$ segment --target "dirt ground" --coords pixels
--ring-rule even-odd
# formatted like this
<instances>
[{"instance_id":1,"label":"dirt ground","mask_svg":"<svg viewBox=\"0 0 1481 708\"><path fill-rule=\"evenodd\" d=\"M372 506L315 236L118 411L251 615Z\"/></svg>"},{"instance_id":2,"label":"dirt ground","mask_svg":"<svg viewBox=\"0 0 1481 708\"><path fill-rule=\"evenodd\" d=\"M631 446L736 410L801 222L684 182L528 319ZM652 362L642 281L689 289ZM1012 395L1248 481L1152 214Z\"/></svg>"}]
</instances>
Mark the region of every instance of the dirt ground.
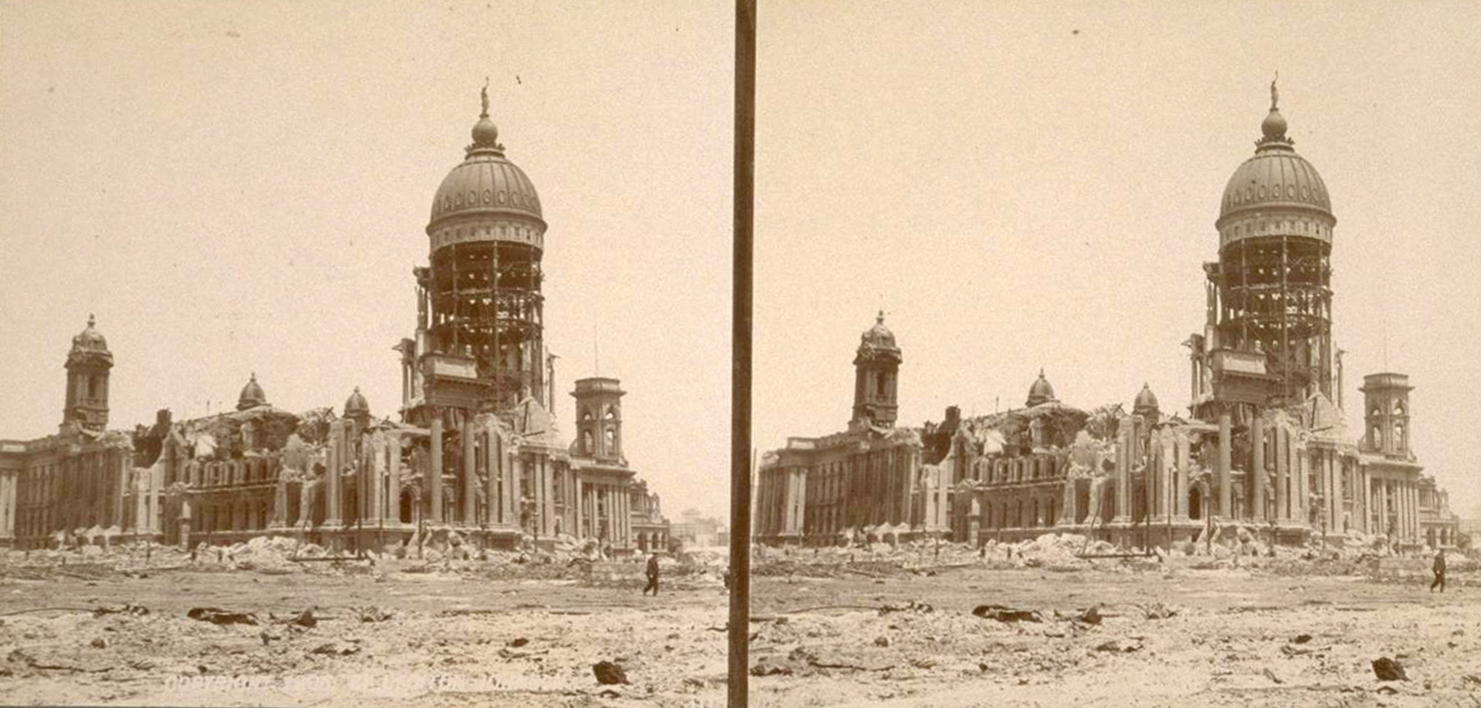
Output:
<instances>
[{"instance_id":1,"label":"dirt ground","mask_svg":"<svg viewBox=\"0 0 1481 708\"><path fill-rule=\"evenodd\" d=\"M1379 582L1365 575L1327 575L1283 569L1194 569L1187 558L1162 562L1099 560L1089 569L999 568L975 565L816 577L772 571L754 579L750 688L753 706L1481 706L1481 577L1453 576L1449 593L1432 595L1420 578ZM434 570L404 560L293 572L189 567L122 572L79 564L48 571L0 573L0 703L90 705L457 706L722 706L725 699L727 597L715 576L675 574L658 598L640 596L640 567L606 578L531 577L480 571L475 561ZM216 624L186 616L200 606L251 614L256 624ZM1017 623L977 617L973 609L988 604L1038 613ZM1401 662L1409 680L1379 682L1371 663L1382 656ZM621 666L629 684L600 685L592 670L602 660ZM1098 605L1099 623L1075 620ZM290 622L311 607L312 621Z\"/></svg>"}]
</instances>

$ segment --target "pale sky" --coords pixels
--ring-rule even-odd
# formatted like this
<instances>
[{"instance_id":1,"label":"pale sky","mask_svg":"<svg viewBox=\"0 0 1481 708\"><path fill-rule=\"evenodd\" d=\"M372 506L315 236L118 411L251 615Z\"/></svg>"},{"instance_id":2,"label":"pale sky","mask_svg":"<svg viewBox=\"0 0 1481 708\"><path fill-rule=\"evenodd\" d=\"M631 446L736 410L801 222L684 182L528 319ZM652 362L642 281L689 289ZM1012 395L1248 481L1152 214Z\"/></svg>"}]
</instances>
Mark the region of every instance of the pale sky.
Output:
<instances>
[{"instance_id":1,"label":"pale sky","mask_svg":"<svg viewBox=\"0 0 1481 708\"><path fill-rule=\"evenodd\" d=\"M626 452L676 516L689 505L723 515L727 496L733 7L728 3L0 3L0 335L11 355L0 369L0 438L27 438L52 432L59 420L69 339L94 311L115 355L111 426L127 429L169 406L179 419L230 405L253 370L273 403L293 411L341 403L358 384L379 416L392 413L400 391L395 343L415 325L411 268L427 259L426 223L432 192L462 156L486 74L502 143L538 187L547 219L546 342L558 355L559 416L569 436L571 380L595 372L593 339L600 342L601 373L624 380ZM757 148L756 445L842 430L851 406L853 349L881 307L903 350L900 423L917 426L955 403L967 414L1020 405L1041 365L1064 401L1084 407L1130 399L1148 381L1169 410L1188 403L1185 338L1204 322L1202 262L1217 258L1213 224L1228 175L1253 152L1274 71L1280 70L1281 106L1297 148L1324 176L1338 221L1334 245L1335 339L1347 354L1347 405L1357 434L1360 375L1387 368L1411 374L1414 448L1463 514L1481 505L1481 419L1469 388L1481 379L1473 334L1481 324L1481 285L1470 273L1478 259L1481 54L1472 30L1481 24L1481 5L1467 2L1312 3L760 2Z\"/></svg>"}]
</instances>

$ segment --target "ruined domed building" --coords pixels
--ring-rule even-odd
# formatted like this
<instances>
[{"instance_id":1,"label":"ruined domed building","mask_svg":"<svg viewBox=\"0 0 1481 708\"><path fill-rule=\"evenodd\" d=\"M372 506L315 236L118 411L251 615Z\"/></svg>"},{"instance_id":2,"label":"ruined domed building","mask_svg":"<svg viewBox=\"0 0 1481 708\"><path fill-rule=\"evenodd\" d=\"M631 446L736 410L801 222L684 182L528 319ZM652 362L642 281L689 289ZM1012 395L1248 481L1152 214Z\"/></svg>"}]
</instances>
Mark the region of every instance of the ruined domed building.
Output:
<instances>
[{"instance_id":1,"label":"ruined domed building","mask_svg":"<svg viewBox=\"0 0 1481 708\"><path fill-rule=\"evenodd\" d=\"M1144 384L1127 410L1121 402L1084 410L1061 402L1042 369L1020 408L964 419L956 407L947 408L944 421L915 430L894 429L895 375L901 357L891 334L885 348L867 333L859 351L855 419L887 411L888 432L852 423L849 432L823 439L794 438L764 459L757 492L757 536L764 541L832 544L844 537L880 540L943 536L976 544L991 538L1014 541L1056 530L1077 532L1131 546L1252 536L1279 543L1371 541L1376 535L1397 548L1453 547L1459 525L1445 494L1423 471L1409 443L1411 416L1407 375L1389 372L1367 375L1362 388L1366 430L1354 438L1344 424L1342 352L1333 345L1331 256L1336 219L1325 183L1311 163L1296 153L1272 86L1272 101L1253 155L1236 168L1224 191L1217 220L1218 260L1204 264L1207 297L1205 326L1184 343L1190 350L1190 401L1187 418L1164 412L1155 393ZM887 380L888 402L860 407ZM871 364L865 350L891 352L883 366ZM875 449L892 445L900 450L883 457Z\"/></svg>"},{"instance_id":2,"label":"ruined domed building","mask_svg":"<svg viewBox=\"0 0 1481 708\"><path fill-rule=\"evenodd\" d=\"M623 454L620 381L596 376L574 382L576 441L567 443L551 414L555 402L553 358L545 347L541 264L547 226L534 184L504 153L485 95L463 161L452 168L435 193L428 225L429 265L413 268L417 289L415 334L399 343L402 395L395 414L378 417L356 386L336 415L330 406L296 414L273 407L255 372L241 390L235 410L178 422L162 409L152 427L140 426L131 434L107 431L108 373L114 358L91 318L67 357L67 394L60 434L29 442L0 441L0 544L33 549L83 541L146 540L180 545L236 543L260 535L288 535L339 550L381 549L400 544L510 548L527 541L546 544L563 537L596 545L615 556L668 547L669 529L657 495L650 492Z\"/></svg>"}]
</instances>

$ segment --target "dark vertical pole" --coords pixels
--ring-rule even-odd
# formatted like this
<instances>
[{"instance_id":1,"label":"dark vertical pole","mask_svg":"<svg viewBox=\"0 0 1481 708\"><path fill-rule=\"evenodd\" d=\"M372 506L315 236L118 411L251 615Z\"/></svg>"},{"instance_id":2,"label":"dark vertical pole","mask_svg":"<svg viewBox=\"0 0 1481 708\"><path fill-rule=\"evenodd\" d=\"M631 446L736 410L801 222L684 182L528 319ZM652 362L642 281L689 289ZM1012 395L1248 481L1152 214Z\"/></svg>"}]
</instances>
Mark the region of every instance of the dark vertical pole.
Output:
<instances>
[{"instance_id":1,"label":"dark vertical pole","mask_svg":"<svg viewBox=\"0 0 1481 708\"><path fill-rule=\"evenodd\" d=\"M751 525L751 435L753 246L756 0L736 0L735 92L733 186L733 238L732 351L731 534L730 562L732 581L730 592L728 638L728 707L747 708L748 700L749 573Z\"/></svg>"}]
</instances>

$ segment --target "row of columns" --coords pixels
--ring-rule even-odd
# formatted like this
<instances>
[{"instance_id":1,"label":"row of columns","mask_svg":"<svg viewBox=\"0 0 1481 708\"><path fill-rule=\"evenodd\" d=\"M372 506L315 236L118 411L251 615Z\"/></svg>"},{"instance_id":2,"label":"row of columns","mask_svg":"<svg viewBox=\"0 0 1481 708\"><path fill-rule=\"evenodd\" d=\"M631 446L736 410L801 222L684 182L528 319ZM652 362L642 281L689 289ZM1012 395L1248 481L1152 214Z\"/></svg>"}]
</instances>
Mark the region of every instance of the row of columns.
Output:
<instances>
[{"instance_id":1,"label":"row of columns","mask_svg":"<svg viewBox=\"0 0 1481 708\"><path fill-rule=\"evenodd\" d=\"M615 548L627 548L631 537L630 503L624 485L584 481L579 483L581 489L578 516L578 526L586 537L601 538L603 520L607 523L606 543Z\"/></svg>"},{"instance_id":2,"label":"row of columns","mask_svg":"<svg viewBox=\"0 0 1481 708\"><path fill-rule=\"evenodd\" d=\"M1407 481L1388 478L1378 478L1373 480L1379 513L1377 533L1390 534L1396 539L1410 541L1420 538L1420 526L1418 518L1418 488ZM1394 523L1390 529L1390 522L1391 517Z\"/></svg>"}]
</instances>

